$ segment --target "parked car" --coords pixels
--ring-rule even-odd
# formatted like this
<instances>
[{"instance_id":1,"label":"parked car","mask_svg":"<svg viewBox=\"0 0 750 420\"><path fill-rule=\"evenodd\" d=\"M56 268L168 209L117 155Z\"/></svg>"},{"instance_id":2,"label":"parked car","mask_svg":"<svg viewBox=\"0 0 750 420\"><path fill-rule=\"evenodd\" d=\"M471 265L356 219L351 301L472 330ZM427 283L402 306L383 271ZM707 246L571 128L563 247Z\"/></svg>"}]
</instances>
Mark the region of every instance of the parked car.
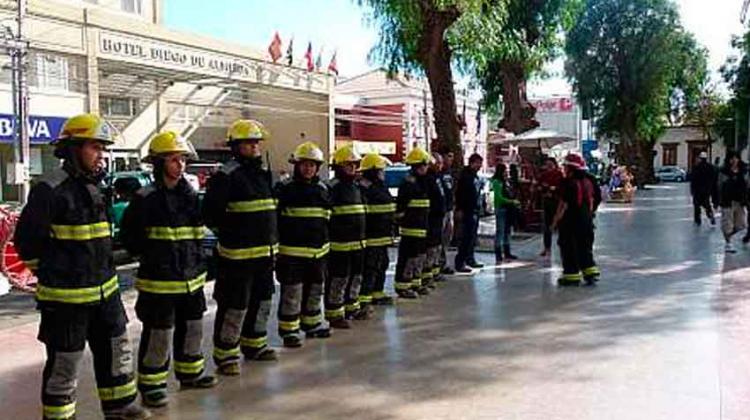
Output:
<instances>
[{"instance_id":1,"label":"parked car","mask_svg":"<svg viewBox=\"0 0 750 420\"><path fill-rule=\"evenodd\" d=\"M687 175L686 171L679 167L675 166L663 166L656 171L656 179L660 182L683 182L687 180Z\"/></svg>"}]
</instances>

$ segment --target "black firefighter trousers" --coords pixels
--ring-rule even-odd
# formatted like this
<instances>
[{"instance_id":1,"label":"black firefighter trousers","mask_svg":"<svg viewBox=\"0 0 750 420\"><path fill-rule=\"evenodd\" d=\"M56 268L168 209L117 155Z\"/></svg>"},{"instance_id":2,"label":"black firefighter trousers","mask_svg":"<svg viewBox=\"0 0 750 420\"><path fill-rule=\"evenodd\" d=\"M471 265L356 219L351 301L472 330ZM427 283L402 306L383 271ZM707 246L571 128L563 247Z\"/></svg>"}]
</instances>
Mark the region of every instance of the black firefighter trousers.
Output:
<instances>
[{"instance_id":1,"label":"black firefighter trousers","mask_svg":"<svg viewBox=\"0 0 750 420\"><path fill-rule=\"evenodd\" d=\"M176 294L158 294L140 291L135 307L138 318L143 324L138 354L138 387L142 394L161 393L166 391L171 359L173 355L175 375L179 381L191 380L201 377L205 370L205 362L202 351L203 325L203 315L206 310L206 301L204 291L200 288L192 293Z\"/></svg>"},{"instance_id":2,"label":"black firefighter trousers","mask_svg":"<svg viewBox=\"0 0 750 420\"><path fill-rule=\"evenodd\" d=\"M274 289L273 274L273 260L269 257L238 261L227 260L220 257L213 298L218 302L213 335L214 347L213 357L217 366L238 362L241 352L251 359L268 348L267 325L271 312Z\"/></svg>"},{"instance_id":3,"label":"black firefighter trousers","mask_svg":"<svg viewBox=\"0 0 750 420\"><path fill-rule=\"evenodd\" d=\"M44 306L41 310L41 320L38 339L46 345L47 359L44 367L42 389L43 419L66 419L75 417L77 378L87 341L93 354L94 368L99 397L104 411L123 407L133 402L137 395L133 372L132 350L126 331L127 317L119 294L115 294L103 302L91 305L64 304Z\"/></svg>"}]
</instances>

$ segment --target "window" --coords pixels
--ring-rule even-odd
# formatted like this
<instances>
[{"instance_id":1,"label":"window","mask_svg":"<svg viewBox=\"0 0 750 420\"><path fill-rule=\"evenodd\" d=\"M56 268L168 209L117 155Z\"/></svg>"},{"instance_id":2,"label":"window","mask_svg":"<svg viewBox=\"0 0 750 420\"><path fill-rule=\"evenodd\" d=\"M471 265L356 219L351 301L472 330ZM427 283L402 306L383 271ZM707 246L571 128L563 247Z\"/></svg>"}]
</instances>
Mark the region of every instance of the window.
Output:
<instances>
[{"instance_id":1,"label":"window","mask_svg":"<svg viewBox=\"0 0 750 420\"><path fill-rule=\"evenodd\" d=\"M69 90L69 71L68 60L62 57L45 54L37 54L35 61L36 70L35 74L37 87L44 89L52 89Z\"/></svg>"},{"instance_id":2,"label":"window","mask_svg":"<svg viewBox=\"0 0 750 420\"><path fill-rule=\"evenodd\" d=\"M113 116L130 117L135 116L138 108L138 98L114 97L100 97L100 104L103 114L107 116Z\"/></svg>"},{"instance_id":3,"label":"window","mask_svg":"<svg viewBox=\"0 0 750 420\"><path fill-rule=\"evenodd\" d=\"M126 12L138 14L142 14L142 0L121 0L121 6L122 10Z\"/></svg>"},{"instance_id":4,"label":"window","mask_svg":"<svg viewBox=\"0 0 750 420\"><path fill-rule=\"evenodd\" d=\"M678 144L663 144L662 147L663 153L662 162L662 166L677 166L677 152Z\"/></svg>"}]
</instances>

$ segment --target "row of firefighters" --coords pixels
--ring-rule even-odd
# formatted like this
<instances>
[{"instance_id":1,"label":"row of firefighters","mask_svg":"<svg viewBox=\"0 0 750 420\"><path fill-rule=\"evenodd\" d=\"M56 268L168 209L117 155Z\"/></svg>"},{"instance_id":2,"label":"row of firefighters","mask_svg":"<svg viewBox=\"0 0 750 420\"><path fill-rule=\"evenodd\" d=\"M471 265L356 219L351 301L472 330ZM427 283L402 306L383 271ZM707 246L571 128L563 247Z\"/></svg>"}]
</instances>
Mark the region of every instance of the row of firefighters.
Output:
<instances>
[{"instance_id":1,"label":"row of firefighters","mask_svg":"<svg viewBox=\"0 0 750 420\"><path fill-rule=\"evenodd\" d=\"M135 374L112 252L107 207L101 191L103 153L114 140L110 124L93 113L69 118L54 143L56 156L64 161L61 168L45 175L32 189L17 226L14 240L22 258L39 279L36 297L41 314L39 338L46 346L47 358L43 373L43 419L75 418L77 377L87 341L92 351L98 392L106 419L143 419L152 416L144 406L159 407L168 404L167 383L171 364L183 388L210 388L218 381L207 372L202 347L206 265L202 243L207 225L217 236L217 277L213 295L218 305L213 334L213 358L219 375L239 375L241 355L250 360L276 360L276 352L268 345L267 323L271 314L275 272L281 286L277 325L285 347L301 347L304 338L327 338L331 328L351 328L351 321L370 318L373 304L391 304L394 299L383 291L389 262L388 249L397 233L401 235L394 287L400 298L414 299L426 294L440 280L442 215L432 224L431 197L440 193L429 180L428 167L432 157L423 149L412 149L405 162L413 167L394 200L384 183L384 169L390 162L375 153L361 157L350 147L339 148L332 158L336 178L326 183L317 177L325 155L312 141L298 145L293 155L294 175L276 186L262 161L261 145L271 137L260 122L239 119L228 130L227 141L234 157L211 178L203 201L183 177L186 161L196 156L189 142L172 131L160 133L151 140L146 160L153 165L155 182L139 191L126 209L120 228L121 239L127 251L138 258L136 315L143 325ZM135 400L140 390L142 405Z\"/></svg>"}]
</instances>

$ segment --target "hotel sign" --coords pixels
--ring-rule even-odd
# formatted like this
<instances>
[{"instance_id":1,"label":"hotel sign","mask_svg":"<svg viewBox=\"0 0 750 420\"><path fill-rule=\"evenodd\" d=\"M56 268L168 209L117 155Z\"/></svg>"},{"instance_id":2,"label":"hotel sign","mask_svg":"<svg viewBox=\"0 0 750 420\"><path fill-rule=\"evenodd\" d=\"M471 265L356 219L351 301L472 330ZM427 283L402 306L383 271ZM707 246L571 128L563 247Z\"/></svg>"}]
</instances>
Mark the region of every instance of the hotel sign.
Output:
<instances>
[{"instance_id":1,"label":"hotel sign","mask_svg":"<svg viewBox=\"0 0 750 420\"><path fill-rule=\"evenodd\" d=\"M186 71L250 82L277 85L326 93L328 76L317 74L313 76L301 69L285 67L264 62L260 59L254 60L143 38L101 31L99 37L99 47L98 56L107 59L114 59L181 71Z\"/></svg>"}]
</instances>

